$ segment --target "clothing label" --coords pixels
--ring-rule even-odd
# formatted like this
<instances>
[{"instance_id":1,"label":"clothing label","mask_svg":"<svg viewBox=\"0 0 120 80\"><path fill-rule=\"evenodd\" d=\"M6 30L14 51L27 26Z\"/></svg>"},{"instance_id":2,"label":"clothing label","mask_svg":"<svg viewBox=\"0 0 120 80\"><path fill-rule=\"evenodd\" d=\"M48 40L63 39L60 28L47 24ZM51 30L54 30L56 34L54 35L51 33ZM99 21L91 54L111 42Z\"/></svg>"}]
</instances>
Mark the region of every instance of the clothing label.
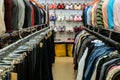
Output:
<instances>
[{"instance_id":1,"label":"clothing label","mask_svg":"<svg viewBox=\"0 0 120 80\"><path fill-rule=\"evenodd\" d=\"M41 43L40 41L40 47L44 46L43 45L42 41Z\"/></svg>"},{"instance_id":2,"label":"clothing label","mask_svg":"<svg viewBox=\"0 0 120 80\"><path fill-rule=\"evenodd\" d=\"M48 35L48 39L52 34L52 32L51 31Z\"/></svg>"},{"instance_id":3,"label":"clothing label","mask_svg":"<svg viewBox=\"0 0 120 80\"><path fill-rule=\"evenodd\" d=\"M17 73L13 72L11 72L11 80L17 80Z\"/></svg>"}]
</instances>

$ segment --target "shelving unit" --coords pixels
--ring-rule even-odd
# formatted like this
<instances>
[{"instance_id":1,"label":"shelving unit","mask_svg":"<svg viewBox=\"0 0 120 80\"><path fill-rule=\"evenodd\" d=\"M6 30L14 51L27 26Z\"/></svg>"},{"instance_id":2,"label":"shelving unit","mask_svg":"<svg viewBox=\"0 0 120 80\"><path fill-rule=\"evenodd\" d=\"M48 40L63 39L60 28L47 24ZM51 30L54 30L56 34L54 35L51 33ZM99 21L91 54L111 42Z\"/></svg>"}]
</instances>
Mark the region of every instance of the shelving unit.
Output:
<instances>
[{"instance_id":1,"label":"shelving unit","mask_svg":"<svg viewBox=\"0 0 120 80\"><path fill-rule=\"evenodd\" d=\"M83 25L82 22L68 21L65 20L61 21L55 20L57 21L50 21L50 26L51 26L55 29L56 32L55 37L55 46L60 46L64 45L63 48L64 46L63 50L64 49L66 53L67 54L63 56L69 56L69 53L70 53L72 57L72 50L71 50L68 48L73 46L73 42L75 41L70 41L68 40L69 38L74 39L75 35L75 34L74 32L70 33L65 32L67 31L70 30L75 31L73 30L74 28L74 27ZM60 15L61 16L65 16L63 17L74 15L82 15L82 10L68 9L57 9L53 10L55 9L50 9L49 12L50 15L53 14L57 15L56 16ZM37 0L41 3L46 4L52 4L56 3L54 4L62 3L66 4L67 3L74 3L72 4L79 3L85 3L83 2L87 3L88 1L88 3L94 0L63 0L65 1L61 0ZM57 29L54 27L58 27L60 26L64 26L66 27L66 31L64 32L60 32L56 31ZM62 55L64 53L60 51ZM69 50L70 52L68 52Z\"/></svg>"}]
</instances>

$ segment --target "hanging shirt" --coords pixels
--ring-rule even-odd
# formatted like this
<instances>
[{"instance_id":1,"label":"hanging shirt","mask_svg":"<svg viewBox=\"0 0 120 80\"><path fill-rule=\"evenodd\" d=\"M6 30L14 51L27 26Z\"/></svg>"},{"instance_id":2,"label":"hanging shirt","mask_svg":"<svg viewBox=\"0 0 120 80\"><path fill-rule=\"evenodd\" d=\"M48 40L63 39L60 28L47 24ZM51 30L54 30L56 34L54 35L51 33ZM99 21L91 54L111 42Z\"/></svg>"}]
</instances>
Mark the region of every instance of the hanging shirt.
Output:
<instances>
[{"instance_id":1,"label":"hanging shirt","mask_svg":"<svg viewBox=\"0 0 120 80\"><path fill-rule=\"evenodd\" d=\"M18 5L18 0L12 0L13 4L12 11L12 24L13 30L17 30L18 28L18 15L19 11L18 7L19 3Z\"/></svg>"},{"instance_id":2,"label":"hanging shirt","mask_svg":"<svg viewBox=\"0 0 120 80\"><path fill-rule=\"evenodd\" d=\"M19 11L18 16L18 29L22 29L23 27L24 22L25 18L25 5L23 1L24 0L18 0L18 5L19 3L18 7Z\"/></svg>"},{"instance_id":3,"label":"hanging shirt","mask_svg":"<svg viewBox=\"0 0 120 80\"><path fill-rule=\"evenodd\" d=\"M114 23L115 27L113 28L117 31L120 31L120 0L115 0L114 5L114 9L113 12L114 10L113 16L114 14Z\"/></svg>"},{"instance_id":4,"label":"hanging shirt","mask_svg":"<svg viewBox=\"0 0 120 80\"><path fill-rule=\"evenodd\" d=\"M89 6L85 8L85 15L84 13L85 17L84 15L85 20L85 24L87 24L87 12L89 8Z\"/></svg>"},{"instance_id":5,"label":"hanging shirt","mask_svg":"<svg viewBox=\"0 0 120 80\"><path fill-rule=\"evenodd\" d=\"M103 16L104 28L108 29L108 20L107 9L108 1L110 0L104 0L104 2L102 6L102 12Z\"/></svg>"},{"instance_id":6,"label":"hanging shirt","mask_svg":"<svg viewBox=\"0 0 120 80\"><path fill-rule=\"evenodd\" d=\"M87 56L88 50L88 46L85 50L84 54L79 62L78 69L77 79L75 80L82 80L84 68L85 63L85 59Z\"/></svg>"},{"instance_id":7,"label":"hanging shirt","mask_svg":"<svg viewBox=\"0 0 120 80\"><path fill-rule=\"evenodd\" d=\"M96 23L96 18L97 8L97 4L99 3L95 3L93 6L93 7L91 11L92 15L91 14L92 20L92 25L94 26L98 25Z\"/></svg>"},{"instance_id":8,"label":"hanging shirt","mask_svg":"<svg viewBox=\"0 0 120 80\"><path fill-rule=\"evenodd\" d=\"M5 32L6 30L4 20L4 0L0 0L0 34L6 33Z\"/></svg>"},{"instance_id":9,"label":"hanging shirt","mask_svg":"<svg viewBox=\"0 0 120 80\"><path fill-rule=\"evenodd\" d=\"M87 11L87 24L90 25L91 25L91 12L92 6L90 6Z\"/></svg>"},{"instance_id":10,"label":"hanging shirt","mask_svg":"<svg viewBox=\"0 0 120 80\"><path fill-rule=\"evenodd\" d=\"M114 29L114 25L113 14L113 10L114 0L109 0L108 3L107 9L108 19L108 23L109 29Z\"/></svg>"},{"instance_id":11,"label":"hanging shirt","mask_svg":"<svg viewBox=\"0 0 120 80\"><path fill-rule=\"evenodd\" d=\"M40 15L39 14L39 10L35 3L34 2L30 2L34 10L34 15L35 25L39 25L39 21Z\"/></svg>"},{"instance_id":12,"label":"hanging shirt","mask_svg":"<svg viewBox=\"0 0 120 80\"><path fill-rule=\"evenodd\" d=\"M103 23L102 10L102 5L104 1L105 0L100 0L99 4L98 2L97 12L96 16L97 26L102 27L104 26Z\"/></svg>"},{"instance_id":13,"label":"hanging shirt","mask_svg":"<svg viewBox=\"0 0 120 80\"><path fill-rule=\"evenodd\" d=\"M34 17L35 13L33 6L31 4L32 14L32 26L36 25L35 24L35 15Z\"/></svg>"},{"instance_id":14,"label":"hanging shirt","mask_svg":"<svg viewBox=\"0 0 120 80\"><path fill-rule=\"evenodd\" d=\"M32 11L31 4L28 2L30 1L24 0L25 8L25 17L24 24L23 28L30 27L32 26Z\"/></svg>"},{"instance_id":15,"label":"hanging shirt","mask_svg":"<svg viewBox=\"0 0 120 80\"><path fill-rule=\"evenodd\" d=\"M14 4L13 5L13 0L4 0L5 11L5 15L4 19L6 28L6 32L12 32L13 28L11 19L13 18L12 15L13 11L12 13L12 8ZM2 3L3 2L0 2L1 5ZM1 6L2 9L2 5ZM14 13L14 15L15 15L15 14Z\"/></svg>"}]
</instances>

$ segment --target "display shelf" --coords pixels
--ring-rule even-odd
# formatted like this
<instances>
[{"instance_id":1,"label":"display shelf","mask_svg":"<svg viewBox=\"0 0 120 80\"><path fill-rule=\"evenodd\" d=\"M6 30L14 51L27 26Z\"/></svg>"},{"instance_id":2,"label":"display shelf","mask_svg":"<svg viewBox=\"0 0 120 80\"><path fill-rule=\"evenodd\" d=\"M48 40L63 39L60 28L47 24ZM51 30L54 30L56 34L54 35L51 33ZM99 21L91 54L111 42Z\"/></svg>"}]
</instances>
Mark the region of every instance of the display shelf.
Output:
<instances>
[{"instance_id":1,"label":"display shelf","mask_svg":"<svg viewBox=\"0 0 120 80\"><path fill-rule=\"evenodd\" d=\"M48 9L52 11L53 10L64 10L62 11L66 10L70 11L69 10L77 11L81 11L83 10L71 9Z\"/></svg>"}]
</instances>

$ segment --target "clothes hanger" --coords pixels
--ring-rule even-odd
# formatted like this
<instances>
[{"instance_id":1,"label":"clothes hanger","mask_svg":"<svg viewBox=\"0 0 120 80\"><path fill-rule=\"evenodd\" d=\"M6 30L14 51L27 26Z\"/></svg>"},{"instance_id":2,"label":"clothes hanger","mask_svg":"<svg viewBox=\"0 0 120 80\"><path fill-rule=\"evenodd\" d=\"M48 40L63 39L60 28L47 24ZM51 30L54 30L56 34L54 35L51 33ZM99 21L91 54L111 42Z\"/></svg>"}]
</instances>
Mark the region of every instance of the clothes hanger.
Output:
<instances>
[{"instance_id":1,"label":"clothes hanger","mask_svg":"<svg viewBox=\"0 0 120 80\"><path fill-rule=\"evenodd\" d=\"M94 1L88 4L87 6L92 6L97 2L100 0L94 0Z\"/></svg>"},{"instance_id":2,"label":"clothes hanger","mask_svg":"<svg viewBox=\"0 0 120 80\"><path fill-rule=\"evenodd\" d=\"M36 5L42 9L44 9L44 6L36 1L37 0L28 0L31 2L35 3Z\"/></svg>"}]
</instances>

